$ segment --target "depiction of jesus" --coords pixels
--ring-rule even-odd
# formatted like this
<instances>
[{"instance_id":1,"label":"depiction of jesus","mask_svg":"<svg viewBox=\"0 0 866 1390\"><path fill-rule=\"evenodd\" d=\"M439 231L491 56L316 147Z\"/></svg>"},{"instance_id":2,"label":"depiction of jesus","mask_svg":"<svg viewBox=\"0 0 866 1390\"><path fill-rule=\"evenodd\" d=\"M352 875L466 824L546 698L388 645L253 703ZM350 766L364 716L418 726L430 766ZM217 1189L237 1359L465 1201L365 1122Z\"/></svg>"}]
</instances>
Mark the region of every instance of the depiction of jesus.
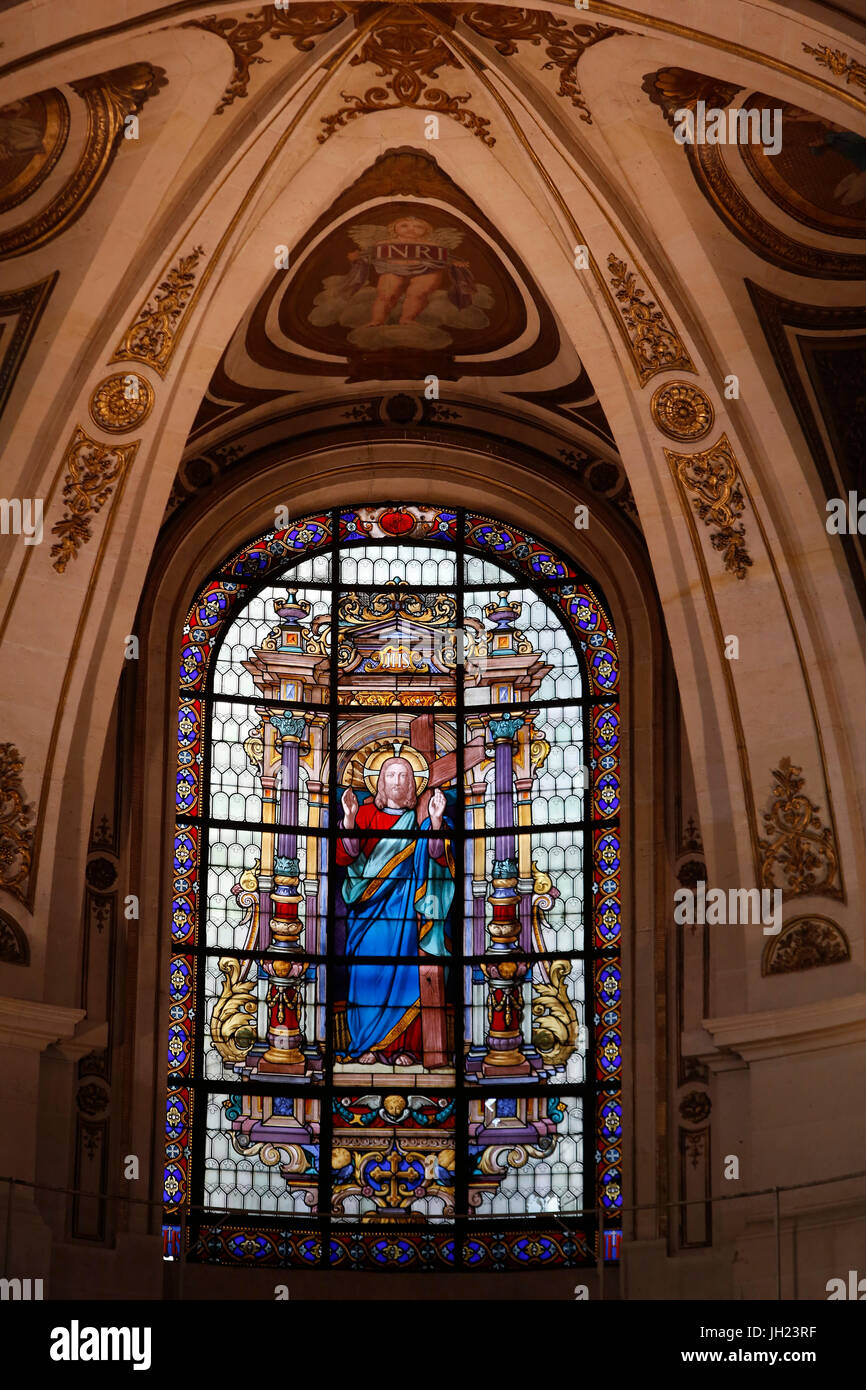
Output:
<instances>
[{"instance_id":1,"label":"depiction of jesus","mask_svg":"<svg viewBox=\"0 0 866 1390\"><path fill-rule=\"evenodd\" d=\"M371 270L377 274L376 295L371 311L370 326L383 326L403 296L399 322L404 325L414 322L426 307L434 292L444 286L449 278L453 281L451 296L459 305L470 302L474 281L468 269L468 262L453 258L445 247L433 242L433 226L425 220L411 215L396 219L389 227L389 239L378 244L365 255L359 251L349 252L348 260L359 263L359 272L363 269L363 280ZM353 290L363 282L351 276Z\"/></svg>"},{"instance_id":2,"label":"depiction of jesus","mask_svg":"<svg viewBox=\"0 0 866 1390\"><path fill-rule=\"evenodd\" d=\"M337 862L348 870L342 891L347 910L346 954L349 980L346 1017L352 1058L364 1064L383 1062L404 1066L416 1064L422 1056L425 1067L446 1065L443 966L428 966L404 959L424 955L441 958L448 956L447 917L455 892L453 862L444 834L427 838L416 835L417 794L413 766L405 757L387 757L380 768L374 797L361 805L351 788L342 795L342 836L337 844ZM437 787L430 796L426 815L417 828L442 832L446 806L445 794ZM359 964L358 956L391 957L384 963ZM387 829L402 832L399 836L375 839L375 832Z\"/></svg>"}]
</instances>

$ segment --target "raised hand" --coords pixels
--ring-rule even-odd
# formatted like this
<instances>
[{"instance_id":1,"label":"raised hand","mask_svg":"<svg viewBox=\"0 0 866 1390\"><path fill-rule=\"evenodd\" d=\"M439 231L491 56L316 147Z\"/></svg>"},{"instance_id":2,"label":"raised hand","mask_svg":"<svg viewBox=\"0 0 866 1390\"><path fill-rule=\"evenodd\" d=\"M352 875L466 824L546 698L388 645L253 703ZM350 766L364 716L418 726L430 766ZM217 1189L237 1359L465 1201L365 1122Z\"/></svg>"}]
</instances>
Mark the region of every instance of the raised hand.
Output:
<instances>
[{"instance_id":1,"label":"raised hand","mask_svg":"<svg viewBox=\"0 0 866 1390\"><path fill-rule=\"evenodd\" d=\"M341 801L343 812L343 824L345 829L350 830L354 827L359 804L356 796L354 792L351 788L347 788L342 795Z\"/></svg>"},{"instance_id":2,"label":"raised hand","mask_svg":"<svg viewBox=\"0 0 866 1390\"><path fill-rule=\"evenodd\" d=\"M446 807L446 799L444 794L440 788L436 788L431 796L428 809L430 819L431 829L438 830L441 826Z\"/></svg>"}]
</instances>

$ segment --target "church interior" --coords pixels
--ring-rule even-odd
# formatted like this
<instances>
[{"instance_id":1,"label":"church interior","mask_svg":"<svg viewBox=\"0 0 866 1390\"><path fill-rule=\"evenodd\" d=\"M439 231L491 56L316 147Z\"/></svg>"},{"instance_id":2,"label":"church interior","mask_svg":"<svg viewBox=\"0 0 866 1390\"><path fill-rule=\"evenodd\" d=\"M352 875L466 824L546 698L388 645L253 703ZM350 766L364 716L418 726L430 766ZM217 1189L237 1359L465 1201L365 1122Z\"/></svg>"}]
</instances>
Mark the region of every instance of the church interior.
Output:
<instances>
[{"instance_id":1,"label":"church interior","mask_svg":"<svg viewBox=\"0 0 866 1390\"><path fill-rule=\"evenodd\" d=\"M647 0L516 3L94 0L64 6L9 0L0 7L0 679L0 1273L43 1282L47 1300L301 1299L409 1300L825 1300L866 1266L863 683L866 649L866 118L866 21L860 0Z\"/></svg>"}]
</instances>

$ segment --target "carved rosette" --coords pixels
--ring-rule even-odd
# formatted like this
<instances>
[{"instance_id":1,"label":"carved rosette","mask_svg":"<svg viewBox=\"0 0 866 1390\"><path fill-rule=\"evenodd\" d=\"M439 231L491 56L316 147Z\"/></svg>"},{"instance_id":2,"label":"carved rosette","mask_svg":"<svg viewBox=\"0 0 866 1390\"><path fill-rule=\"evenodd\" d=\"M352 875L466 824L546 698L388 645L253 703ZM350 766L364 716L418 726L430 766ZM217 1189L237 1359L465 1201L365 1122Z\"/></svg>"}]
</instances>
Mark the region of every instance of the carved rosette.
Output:
<instances>
[{"instance_id":1,"label":"carved rosette","mask_svg":"<svg viewBox=\"0 0 866 1390\"><path fill-rule=\"evenodd\" d=\"M452 94L440 87L429 85L431 81L438 81L440 68L463 70L462 64L447 45L438 28L422 17L420 10L410 6L396 5L384 9L382 20L370 31L361 48L350 60L350 66L374 65L385 84L369 86L363 94L341 93L344 103L338 110L322 118L324 129L317 138L322 144L339 129L360 116L384 110L410 107L423 111L451 116L491 148L496 141L489 131L489 120L472 111L467 105L469 93Z\"/></svg>"},{"instance_id":2,"label":"carved rosette","mask_svg":"<svg viewBox=\"0 0 866 1390\"><path fill-rule=\"evenodd\" d=\"M810 916L793 919L785 926L781 934L767 942L762 961L762 975L792 973L850 960L851 956L850 946L844 931L833 921L822 916Z\"/></svg>"},{"instance_id":3,"label":"carved rosette","mask_svg":"<svg viewBox=\"0 0 866 1390\"><path fill-rule=\"evenodd\" d=\"M95 389L91 396L89 408L91 417L96 425L104 431L112 433L127 433L134 429L146 419L152 410L155 398L153 389L148 381L139 375L118 373L105 378Z\"/></svg>"},{"instance_id":4,"label":"carved rosette","mask_svg":"<svg viewBox=\"0 0 866 1390\"><path fill-rule=\"evenodd\" d=\"M91 538L91 523L108 499L134 457L140 441L124 445L104 444L90 438L81 427L76 427L64 460L66 470L63 498L66 508L63 516L52 528L52 533L61 538L51 549L55 570L63 574L68 563Z\"/></svg>"},{"instance_id":5,"label":"carved rosette","mask_svg":"<svg viewBox=\"0 0 866 1390\"><path fill-rule=\"evenodd\" d=\"M612 291L619 305L641 386L660 371L675 370L696 371L695 366L677 331L666 314L653 299L646 299L647 289L639 285L636 273L628 269L627 263L610 252L607 263Z\"/></svg>"},{"instance_id":6,"label":"carved rosette","mask_svg":"<svg viewBox=\"0 0 866 1390\"><path fill-rule=\"evenodd\" d=\"M115 351L112 362L136 361L145 362L163 375L179 338L183 317L193 293L198 262L204 254L204 247L195 245L188 255L182 256L169 270L139 310L134 322Z\"/></svg>"},{"instance_id":7,"label":"carved rosette","mask_svg":"<svg viewBox=\"0 0 866 1390\"><path fill-rule=\"evenodd\" d=\"M29 880L34 831L32 823L33 807L25 802L22 781L23 757L12 743L0 743L0 887L25 904Z\"/></svg>"},{"instance_id":8,"label":"carved rosette","mask_svg":"<svg viewBox=\"0 0 866 1390\"><path fill-rule=\"evenodd\" d=\"M658 428L669 437L678 440L694 441L704 437L712 428L716 416L710 399L700 388L688 382L667 382L657 388L650 402L651 415Z\"/></svg>"},{"instance_id":9,"label":"carved rosette","mask_svg":"<svg viewBox=\"0 0 866 1390\"><path fill-rule=\"evenodd\" d=\"M723 557L725 569L742 580L753 562L748 552L745 529L740 519L745 510L745 502L741 488L737 461L727 437L723 434L717 443L704 451L689 455L681 455L665 449L665 453L679 487L686 494L696 494L692 499L694 508L701 521L712 529L710 535L711 544Z\"/></svg>"},{"instance_id":10,"label":"carved rosette","mask_svg":"<svg viewBox=\"0 0 866 1390\"><path fill-rule=\"evenodd\" d=\"M763 814L766 837L758 840L761 859L761 883L764 888L781 888L786 896L815 895L842 898L838 853L832 829L822 823L818 807L804 792L805 781L800 767L793 765L789 757L783 757L778 768L771 772L775 782L771 808Z\"/></svg>"}]
</instances>

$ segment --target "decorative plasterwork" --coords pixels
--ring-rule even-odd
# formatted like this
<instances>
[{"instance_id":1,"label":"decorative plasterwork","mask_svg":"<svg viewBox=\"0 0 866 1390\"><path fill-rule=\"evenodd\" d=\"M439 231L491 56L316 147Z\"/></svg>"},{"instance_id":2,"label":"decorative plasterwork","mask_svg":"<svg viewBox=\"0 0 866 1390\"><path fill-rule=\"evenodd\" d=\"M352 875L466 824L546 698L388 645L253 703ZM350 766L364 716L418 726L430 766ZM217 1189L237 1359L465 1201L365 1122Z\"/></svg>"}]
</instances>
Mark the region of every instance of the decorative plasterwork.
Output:
<instances>
[{"instance_id":1,"label":"decorative plasterwork","mask_svg":"<svg viewBox=\"0 0 866 1390\"><path fill-rule=\"evenodd\" d=\"M578 110L583 121L591 123L591 114L578 84L577 73L579 61L586 51L603 40L629 32L603 23L576 23L570 26L564 18L543 10L516 9L505 6L485 4L464 9L460 15L461 21L479 35L492 41L500 54L508 57L517 53L519 43L528 42L536 46L543 42L548 61L542 65L544 69L558 69L560 79L558 95L569 99Z\"/></svg>"},{"instance_id":2,"label":"decorative plasterwork","mask_svg":"<svg viewBox=\"0 0 866 1390\"><path fill-rule=\"evenodd\" d=\"M805 276L835 279L866 279L866 257L814 246L794 239L760 213L734 178L724 154L726 145L698 141L683 146L697 185L709 203L734 235L765 261ZM698 101L703 101L708 109L726 109L744 88L686 69L670 67L646 75L642 86L652 102L660 108L668 125L675 128L677 111L685 109L696 111Z\"/></svg>"},{"instance_id":3,"label":"decorative plasterwork","mask_svg":"<svg viewBox=\"0 0 866 1390\"><path fill-rule=\"evenodd\" d=\"M30 962L29 942L22 928L6 913L0 910L0 963L28 966Z\"/></svg>"},{"instance_id":4,"label":"decorative plasterwork","mask_svg":"<svg viewBox=\"0 0 866 1390\"><path fill-rule=\"evenodd\" d=\"M715 417L714 409L707 395L698 387L687 382L667 382L657 388L650 402L651 413L658 428L670 438L693 441L704 437L712 428Z\"/></svg>"},{"instance_id":5,"label":"decorative plasterwork","mask_svg":"<svg viewBox=\"0 0 866 1390\"><path fill-rule=\"evenodd\" d=\"M149 365L163 375L173 353L180 323L193 291L198 261L205 254L202 246L196 246L169 268L165 278L153 290L113 355L111 361L136 360Z\"/></svg>"},{"instance_id":6,"label":"decorative plasterwork","mask_svg":"<svg viewBox=\"0 0 866 1390\"><path fill-rule=\"evenodd\" d=\"M168 82L164 70L145 63L138 63L71 83L72 89L83 98L87 109L88 125L84 149L74 172L44 208L28 220L0 234L0 258L8 258L28 253L52 240L82 215L101 185L123 138L125 117L140 110L146 100Z\"/></svg>"},{"instance_id":7,"label":"decorative plasterwork","mask_svg":"<svg viewBox=\"0 0 866 1390\"><path fill-rule=\"evenodd\" d=\"M719 440L708 449L691 455L682 455L665 449L665 454L678 484L685 494L696 493L691 500L699 518L707 527L711 527L710 540L713 547L722 555L725 569L743 580L752 561L747 549L745 529L740 519L745 509L745 502L741 488L737 461L726 435L722 434Z\"/></svg>"},{"instance_id":8,"label":"decorative plasterwork","mask_svg":"<svg viewBox=\"0 0 866 1390\"><path fill-rule=\"evenodd\" d=\"M0 293L0 415L4 409L35 330L60 273L56 272L46 279L16 290Z\"/></svg>"},{"instance_id":9,"label":"decorative plasterwork","mask_svg":"<svg viewBox=\"0 0 866 1390\"><path fill-rule=\"evenodd\" d=\"M64 459L66 471L63 498L67 508L64 515L52 528L52 532L62 539L51 548L55 571L64 572L70 559L75 558L79 550L91 537L91 523L110 496L116 483L134 457L140 441L124 445L104 444L90 438L81 427L76 427Z\"/></svg>"},{"instance_id":10,"label":"decorative plasterwork","mask_svg":"<svg viewBox=\"0 0 866 1390\"><path fill-rule=\"evenodd\" d=\"M25 903L30 871L34 829L32 824L33 807L25 802L22 781L23 757L12 743L0 743L0 887Z\"/></svg>"},{"instance_id":11,"label":"decorative plasterwork","mask_svg":"<svg viewBox=\"0 0 866 1390\"><path fill-rule=\"evenodd\" d=\"M850 946L843 930L834 922L826 917L810 915L794 919L786 925L780 935L769 940L762 956L762 975L787 974L847 961L851 958Z\"/></svg>"},{"instance_id":12,"label":"decorative plasterwork","mask_svg":"<svg viewBox=\"0 0 866 1390\"><path fill-rule=\"evenodd\" d=\"M703 1020L703 1026L712 1037L718 1048L737 1055L747 1062L764 1060L834 1047L859 1045L866 1041L866 992L778 1010L770 1010Z\"/></svg>"},{"instance_id":13,"label":"decorative plasterwork","mask_svg":"<svg viewBox=\"0 0 866 1390\"><path fill-rule=\"evenodd\" d=\"M492 148L496 140L489 132L489 120L468 108L469 92L451 93L441 87L428 85L432 81L438 81L440 69L451 68L463 71L463 66L443 40L439 29L425 20L420 10L409 6L397 5L384 11L382 21L371 30L360 49L350 60L350 66L375 65L378 77L385 79L384 85L377 84L369 87L361 94L341 92L344 105L322 119L324 130L317 138L322 144L339 129L360 116L384 110L410 107L423 111L450 116ZM443 22L454 23L445 10Z\"/></svg>"},{"instance_id":14,"label":"decorative plasterwork","mask_svg":"<svg viewBox=\"0 0 866 1390\"><path fill-rule=\"evenodd\" d=\"M247 97L252 65L271 61L260 56L264 38L277 39L290 36L299 51L310 51L314 46L314 38L335 28L346 19L348 12L343 6L330 4L314 4L278 9L270 4L239 19L213 16L187 21L182 27L198 28L214 34L225 41L233 54L233 74L214 113L221 114L237 99Z\"/></svg>"},{"instance_id":15,"label":"decorative plasterwork","mask_svg":"<svg viewBox=\"0 0 866 1390\"><path fill-rule=\"evenodd\" d=\"M639 284L637 274L629 269L625 261L610 252L607 263L612 290L620 306L641 386L661 371L678 370L696 371L695 366L677 331L664 311L651 299L646 299L647 290Z\"/></svg>"},{"instance_id":16,"label":"decorative plasterwork","mask_svg":"<svg viewBox=\"0 0 866 1390\"><path fill-rule=\"evenodd\" d=\"M840 50L832 49L823 44L813 47L803 42L803 51L813 56L818 64L827 68L836 77L844 77L847 85L854 85L866 89L866 67Z\"/></svg>"},{"instance_id":17,"label":"decorative plasterwork","mask_svg":"<svg viewBox=\"0 0 866 1390\"><path fill-rule=\"evenodd\" d=\"M699 1124L704 1122L711 1113L711 1098L707 1092L697 1090L686 1093L679 1102L679 1113L683 1120L690 1124Z\"/></svg>"},{"instance_id":18,"label":"decorative plasterwork","mask_svg":"<svg viewBox=\"0 0 866 1390\"><path fill-rule=\"evenodd\" d=\"M131 374L118 373L105 378L92 392L89 407L91 417L99 428L111 433L126 433L132 431L148 417L154 402L154 390L145 378Z\"/></svg>"},{"instance_id":19,"label":"decorative plasterwork","mask_svg":"<svg viewBox=\"0 0 866 1390\"><path fill-rule=\"evenodd\" d=\"M761 883L764 888L782 888L786 896L817 895L841 898L838 852L831 828L823 825L818 808L803 791L805 782L800 769L786 755L772 772L774 783L771 808L763 814L766 837L758 841L761 858ZM777 883L777 872L782 881Z\"/></svg>"},{"instance_id":20,"label":"decorative plasterwork","mask_svg":"<svg viewBox=\"0 0 866 1390\"><path fill-rule=\"evenodd\" d=\"M85 1015L85 1009L69 1008L37 1001L1 997L0 1002L0 1045L43 1052L48 1046L74 1034L76 1026Z\"/></svg>"}]
</instances>

